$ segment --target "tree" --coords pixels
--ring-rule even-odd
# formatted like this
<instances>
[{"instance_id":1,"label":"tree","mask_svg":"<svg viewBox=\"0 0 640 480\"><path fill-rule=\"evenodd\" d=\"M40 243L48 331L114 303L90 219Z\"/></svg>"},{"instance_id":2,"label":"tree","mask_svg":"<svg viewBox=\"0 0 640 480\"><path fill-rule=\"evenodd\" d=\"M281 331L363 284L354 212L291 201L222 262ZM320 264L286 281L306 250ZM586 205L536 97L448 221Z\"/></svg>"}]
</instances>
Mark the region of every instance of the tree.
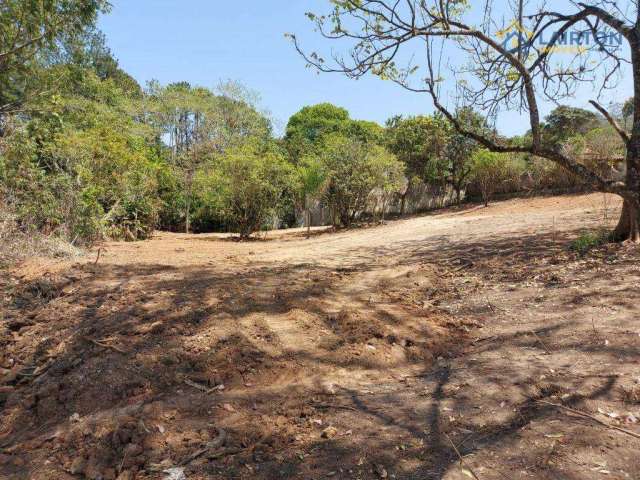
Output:
<instances>
[{"instance_id":1,"label":"tree","mask_svg":"<svg viewBox=\"0 0 640 480\"><path fill-rule=\"evenodd\" d=\"M240 234L240 238L247 239L255 232L268 226L268 221L276 218L288 195L290 195L295 184L295 174L293 168L285 159L284 155L276 149L248 143L245 147L231 149L223 155L218 166L219 178L217 188L224 217L229 226Z\"/></svg>"},{"instance_id":2,"label":"tree","mask_svg":"<svg viewBox=\"0 0 640 480\"><path fill-rule=\"evenodd\" d=\"M24 102L27 91L33 87L31 82L34 68L41 66L43 57L57 51L61 45L93 26L99 12L107 11L109 4L106 0L45 0L41 1L3 0L0 10L0 115L16 109Z\"/></svg>"},{"instance_id":3,"label":"tree","mask_svg":"<svg viewBox=\"0 0 640 480\"><path fill-rule=\"evenodd\" d=\"M343 55L333 52L331 61L326 61L320 53L305 53L295 36L291 36L297 50L309 64L324 72L339 72L355 79L371 73L409 90L428 94L436 109L449 119L460 133L473 139L487 149L496 152L528 153L557 163L595 189L619 195L625 200L615 237L640 242L640 79L640 7L637 2L611 2L603 0L562 5L560 12L547 3L501 2L491 0L475 3L452 0L333 0L331 11L326 15L307 14L325 38L344 42L349 54ZM557 102L574 95L579 84L590 83L599 92L614 87L617 76L628 63L634 80L634 116L631 134L622 129L612 115L594 99L590 103L611 124L626 145L626 176L624 180L604 177L563 152L561 146L545 143L538 104L544 99ZM445 76L448 71L455 79L457 107L480 108L490 116L498 115L502 109L519 109L527 114L531 131L528 141L523 144L472 132L459 122L446 102ZM577 33L590 36L591 42L574 45L574 54L564 60L558 57L565 50L557 48ZM513 23L498 24L491 16L497 3L508 15L503 16ZM460 54L443 61L450 47ZM414 45L422 46L418 56L410 49ZM424 64L416 64L414 58L425 58ZM516 33L506 37L509 29Z\"/></svg>"},{"instance_id":4,"label":"tree","mask_svg":"<svg viewBox=\"0 0 640 480\"><path fill-rule=\"evenodd\" d=\"M400 213L404 214L407 197L417 182L443 184L446 180L446 157L445 153L450 135L450 124L442 116L420 116L404 118L398 116L387 120L386 141L387 148L405 165L408 178L407 186L402 195Z\"/></svg>"},{"instance_id":5,"label":"tree","mask_svg":"<svg viewBox=\"0 0 640 480\"><path fill-rule=\"evenodd\" d=\"M10 118L15 130L6 133L0 153L6 166L1 200L11 204L23 228L52 233L75 243L88 243L105 237L132 240L148 237L156 227L158 212L157 158L150 144L155 133L134 120L131 101L111 80L101 80L94 71L77 66L55 65L39 72L39 81L45 83L51 77L62 80L56 96L37 96L27 101L25 113Z\"/></svg>"},{"instance_id":6,"label":"tree","mask_svg":"<svg viewBox=\"0 0 640 480\"><path fill-rule=\"evenodd\" d=\"M184 192L184 216L185 232L190 233L194 181L197 171L204 162L209 151L213 150L209 133L215 126L217 105L215 97L209 90L202 88L192 88L186 81L169 85L165 88L160 87L153 90L151 94L155 99L155 110L159 115L159 123L168 134L172 163L179 170Z\"/></svg>"},{"instance_id":7,"label":"tree","mask_svg":"<svg viewBox=\"0 0 640 480\"><path fill-rule=\"evenodd\" d=\"M303 207L305 214L305 222L307 229L307 238L310 238L311 220L311 203L321 195L326 183L327 175L326 169L319 158L314 156L307 156L301 161L297 167L297 171L299 179L299 191L300 201Z\"/></svg>"},{"instance_id":8,"label":"tree","mask_svg":"<svg viewBox=\"0 0 640 480\"><path fill-rule=\"evenodd\" d=\"M182 184L183 196L182 203L185 231L190 233L194 196L194 183L199 170L207 165L213 157L223 155L227 150L240 147L246 143L255 139L264 140L269 136L271 128L268 120L249 103L249 95L241 85L228 83L221 86L222 95L202 87L193 87L184 81L163 87L154 82L149 86L147 107L151 124L156 126L168 140L171 163L177 171Z\"/></svg>"},{"instance_id":9,"label":"tree","mask_svg":"<svg viewBox=\"0 0 640 480\"><path fill-rule=\"evenodd\" d=\"M613 128L605 124L604 126L591 130L584 135L584 162L591 168L603 176L611 176L620 175L617 169L618 165L624 158L624 144Z\"/></svg>"},{"instance_id":10,"label":"tree","mask_svg":"<svg viewBox=\"0 0 640 480\"><path fill-rule=\"evenodd\" d=\"M405 167L403 163L397 160L395 156L383 148L378 146L374 146L371 161L371 165L373 176L374 188L370 194L374 204L371 210L374 217L379 210L380 214L380 220L384 221L387 207L390 199L399 192L404 183L405 175Z\"/></svg>"},{"instance_id":11,"label":"tree","mask_svg":"<svg viewBox=\"0 0 640 480\"><path fill-rule=\"evenodd\" d=\"M347 110L328 103L324 103L305 107L289 118L285 134L285 144L294 163L307 154L313 153L322 143L324 137L333 134L339 134L356 138L361 141L378 143L382 140L383 130L379 125L373 122L355 120L351 119Z\"/></svg>"},{"instance_id":12,"label":"tree","mask_svg":"<svg viewBox=\"0 0 640 480\"><path fill-rule=\"evenodd\" d=\"M601 123L601 118L595 113L585 109L566 106L562 105L553 110L550 114L546 116L545 122L542 126L543 132L543 137L550 146L562 144L572 137L579 135L584 135L591 130L598 127Z\"/></svg>"},{"instance_id":13,"label":"tree","mask_svg":"<svg viewBox=\"0 0 640 480\"><path fill-rule=\"evenodd\" d=\"M461 201L461 192L467 187L473 167L473 158L474 154L479 148L478 142L469 136L462 134L453 129L446 146L446 156L448 163L448 179L456 194L456 202L459 207ZM480 135L484 135L491 136L493 133L484 117L470 108L460 108L455 113L455 120L466 129Z\"/></svg>"},{"instance_id":14,"label":"tree","mask_svg":"<svg viewBox=\"0 0 640 480\"><path fill-rule=\"evenodd\" d=\"M327 183L324 193L324 200L333 212L334 225L339 224L348 228L366 206L370 196L376 188L386 192L399 189L399 179L403 173L403 166L396 157L378 145L367 144L356 139L339 135L331 135L326 138L320 156L321 160L327 170Z\"/></svg>"},{"instance_id":15,"label":"tree","mask_svg":"<svg viewBox=\"0 0 640 480\"><path fill-rule=\"evenodd\" d=\"M483 149L481 149L473 154L472 173L473 180L478 186L480 190L485 207L488 206L497 188L504 179L504 174L506 170L506 162L504 157L500 154Z\"/></svg>"}]
</instances>

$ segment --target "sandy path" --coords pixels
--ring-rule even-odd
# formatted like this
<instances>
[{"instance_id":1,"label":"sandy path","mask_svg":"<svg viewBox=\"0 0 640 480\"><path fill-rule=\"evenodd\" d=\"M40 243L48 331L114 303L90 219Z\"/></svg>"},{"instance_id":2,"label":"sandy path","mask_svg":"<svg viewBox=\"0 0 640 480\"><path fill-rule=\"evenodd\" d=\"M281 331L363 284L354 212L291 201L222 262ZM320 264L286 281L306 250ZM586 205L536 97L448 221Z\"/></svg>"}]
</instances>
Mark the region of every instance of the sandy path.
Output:
<instances>
[{"instance_id":1,"label":"sandy path","mask_svg":"<svg viewBox=\"0 0 640 480\"><path fill-rule=\"evenodd\" d=\"M108 243L102 260L114 264L143 263L177 266L204 266L225 260L230 264L236 261L244 263L282 262L287 264L306 263L329 265L357 263L365 260L367 255L375 254L377 249L390 250L441 242L451 243L522 234L575 231L584 225L585 217L591 225L610 225L615 218L619 202L614 196L590 195L538 198L524 200L516 199L493 204L486 208L477 206L461 211L450 211L396 221L390 221L386 225L326 234L321 233L323 229L315 229L312 239L304 239L304 229L270 232L260 237L265 240L246 243L238 243L230 240L228 235L213 234L191 235L158 233L152 241L135 243ZM396 250L396 254L402 256L402 250Z\"/></svg>"}]
</instances>

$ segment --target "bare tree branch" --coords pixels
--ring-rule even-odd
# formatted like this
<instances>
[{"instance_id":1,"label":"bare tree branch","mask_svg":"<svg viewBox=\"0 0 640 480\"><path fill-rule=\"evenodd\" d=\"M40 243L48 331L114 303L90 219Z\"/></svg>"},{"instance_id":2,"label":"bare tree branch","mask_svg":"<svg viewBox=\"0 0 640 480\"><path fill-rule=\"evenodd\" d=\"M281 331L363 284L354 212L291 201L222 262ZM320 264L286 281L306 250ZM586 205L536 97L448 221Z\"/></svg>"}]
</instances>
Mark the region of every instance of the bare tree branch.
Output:
<instances>
[{"instance_id":1,"label":"bare tree branch","mask_svg":"<svg viewBox=\"0 0 640 480\"><path fill-rule=\"evenodd\" d=\"M625 143L625 144L629 142L630 138L628 134L618 123L611 115L607 110L594 100L590 100L589 103L593 105L607 120L620 136Z\"/></svg>"}]
</instances>

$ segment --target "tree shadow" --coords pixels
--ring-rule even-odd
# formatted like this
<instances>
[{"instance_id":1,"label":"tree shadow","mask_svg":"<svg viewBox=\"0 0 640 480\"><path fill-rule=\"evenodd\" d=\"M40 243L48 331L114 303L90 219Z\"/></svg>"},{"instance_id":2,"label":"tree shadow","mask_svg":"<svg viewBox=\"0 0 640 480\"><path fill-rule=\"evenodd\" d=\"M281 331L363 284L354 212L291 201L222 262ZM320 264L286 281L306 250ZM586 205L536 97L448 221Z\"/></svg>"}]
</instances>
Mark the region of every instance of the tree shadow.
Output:
<instances>
[{"instance_id":1,"label":"tree shadow","mask_svg":"<svg viewBox=\"0 0 640 480\"><path fill-rule=\"evenodd\" d=\"M248 271L227 271L220 266L179 268L146 264L77 266L53 279L58 295L45 302L22 303L16 313L31 319L8 344L25 369L7 385L13 390L2 406L0 444L6 455L23 458L26 465L40 466L51 450L74 452L106 469L128 464L124 453L135 437L145 445L144 458L130 468L146 468L168 457L177 463L211 440L210 424L228 431L227 446L240 453L195 463L193 469L212 475L269 478L370 475L383 468L400 478L442 478L460 461L450 442L466 457L497 448L517 450L523 465L538 467L541 477L580 478L577 474L556 470L552 463L537 464L549 453L536 447L524 452L518 443L523 429L559 415L556 410L537 401L562 396L563 405L580 407L586 402L610 395L618 379L613 375L542 382L532 380L544 372L544 365L532 364L526 374L508 358L515 351L532 350L543 356L547 348L571 350L597 356L602 361L637 358L639 352L630 346L563 337L559 334L579 327L574 321L557 322L532 331L528 325L514 325L510 331L476 344L460 325L436 320L436 310L404 305L396 312L385 309L389 301L370 301L365 291L344 287L380 267L370 263L371 256L394 257L396 268L435 264L449 275L439 280L444 290L450 278L466 273L502 284L535 279L545 285L557 256L566 254L566 240L576 232L451 241L448 235L386 248L361 248L347 253L356 261L344 269L319 264L255 265ZM500 392L508 382L520 394L512 412L495 417L477 412L477 397L451 394L452 387L478 377L490 392ZM321 385L324 372L342 369L380 377L368 393L348 385L328 394ZM361 322L381 329L351 332L336 317L335 297L366 313ZM378 354L411 348L422 344L434 351L426 359L407 356L388 360ZM403 366L418 371L404 382L389 380L387 371ZM135 433L119 444L113 438L134 418ZM340 427L337 437L321 438L320 431L332 423ZM588 266L581 270L584 283L601 274ZM618 292L631 298L637 292L621 283ZM28 474L29 468L8 465L8 472ZM300 333L293 343L287 336L293 323ZM568 296L565 307L586 301ZM602 301L615 304L617 296L603 295ZM163 433L156 425L172 425L170 434ZM501 475L487 470L482 480ZM473 419L481 415L485 424L481 428ZM391 333L403 327L404 339ZM632 309L632 299L618 304ZM406 321L420 319L420 329ZM481 352L493 355L477 362ZM580 428L567 435L581 435Z\"/></svg>"}]
</instances>

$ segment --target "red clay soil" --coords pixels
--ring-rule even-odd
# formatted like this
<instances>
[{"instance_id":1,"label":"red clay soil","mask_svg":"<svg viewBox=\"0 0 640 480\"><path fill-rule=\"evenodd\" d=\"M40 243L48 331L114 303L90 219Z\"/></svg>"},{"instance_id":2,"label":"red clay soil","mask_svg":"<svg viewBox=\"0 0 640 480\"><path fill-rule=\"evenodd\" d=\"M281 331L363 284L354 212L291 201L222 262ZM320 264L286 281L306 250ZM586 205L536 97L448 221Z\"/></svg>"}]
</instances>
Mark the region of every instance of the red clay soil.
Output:
<instances>
[{"instance_id":1,"label":"red clay soil","mask_svg":"<svg viewBox=\"0 0 640 480\"><path fill-rule=\"evenodd\" d=\"M308 241L301 230L270 233L253 242L237 242L224 235L184 235L161 233L142 243L106 243L79 261L34 260L7 272L0 281L0 478L14 479L344 479L640 479L640 269L638 249L632 245L605 245L581 256L568 247L583 230L610 225L621 205L613 197L589 195L510 200L484 208L455 209L378 226L333 233L319 228Z\"/></svg>"}]
</instances>

